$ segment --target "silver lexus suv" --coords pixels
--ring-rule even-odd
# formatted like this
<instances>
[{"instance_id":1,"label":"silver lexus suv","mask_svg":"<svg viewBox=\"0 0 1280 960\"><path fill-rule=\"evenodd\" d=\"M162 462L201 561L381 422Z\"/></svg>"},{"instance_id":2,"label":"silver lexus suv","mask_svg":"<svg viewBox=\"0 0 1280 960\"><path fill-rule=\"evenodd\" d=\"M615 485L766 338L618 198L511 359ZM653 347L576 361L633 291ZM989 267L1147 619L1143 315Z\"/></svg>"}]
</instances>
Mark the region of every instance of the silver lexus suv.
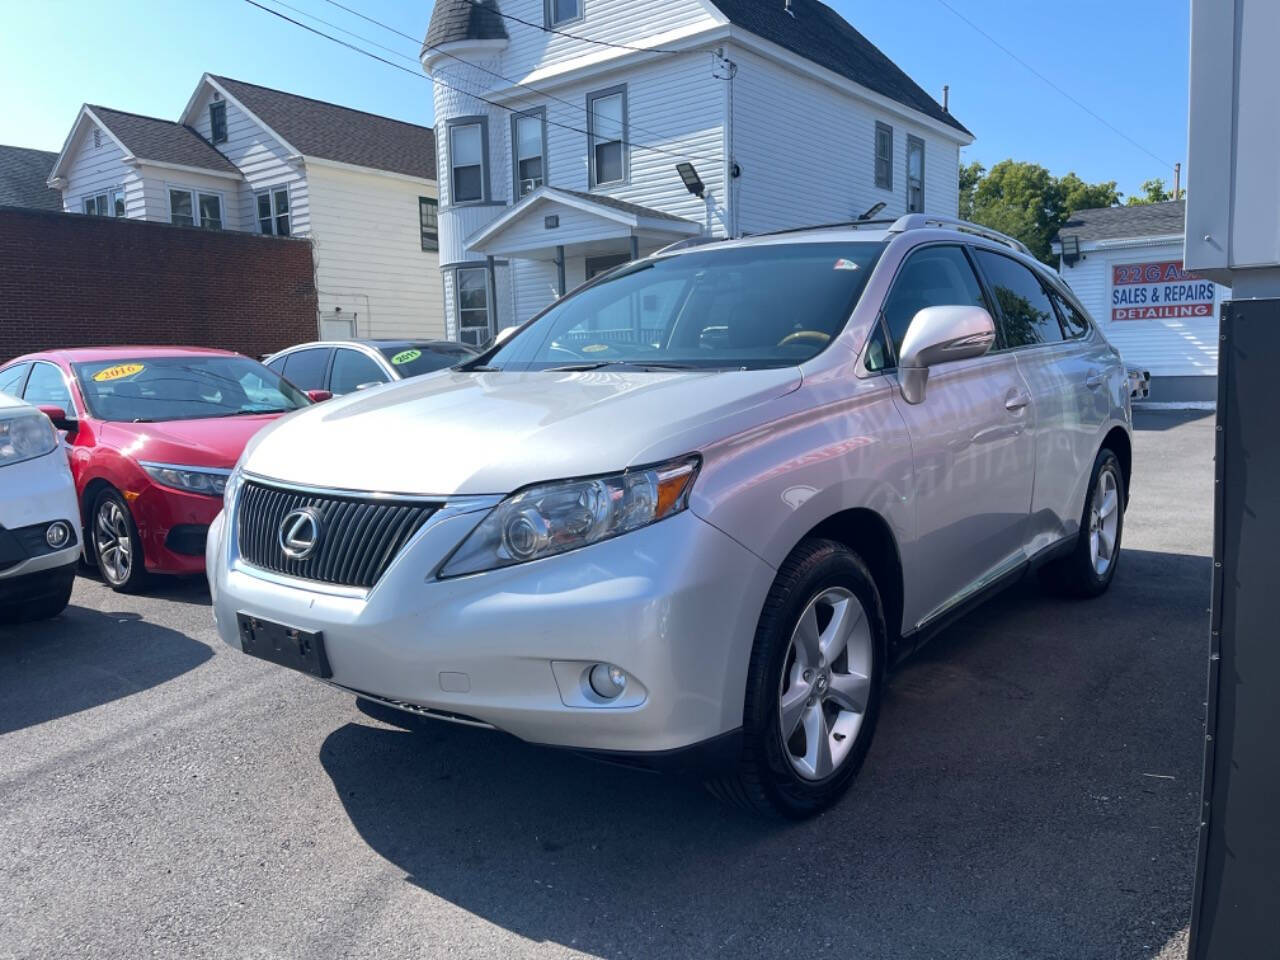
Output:
<instances>
[{"instance_id":1,"label":"silver lexus suv","mask_svg":"<svg viewBox=\"0 0 1280 960\"><path fill-rule=\"evenodd\" d=\"M521 738L641 765L697 771L720 797L783 816L805 817L836 801L850 785L870 746L888 670L947 621L1033 569L1054 588L1087 598L1105 591L1116 572L1131 465L1130 387L1122 361L1065 285L1014 240L959 221L917 216L669 248L598 278L553 305L488 352L453 369L360 392L282 419L252 441L226 488L225 509L208 535L208 567L219 634L234 647L407 712L507 731Z\"/></svg>"}]
</instances>

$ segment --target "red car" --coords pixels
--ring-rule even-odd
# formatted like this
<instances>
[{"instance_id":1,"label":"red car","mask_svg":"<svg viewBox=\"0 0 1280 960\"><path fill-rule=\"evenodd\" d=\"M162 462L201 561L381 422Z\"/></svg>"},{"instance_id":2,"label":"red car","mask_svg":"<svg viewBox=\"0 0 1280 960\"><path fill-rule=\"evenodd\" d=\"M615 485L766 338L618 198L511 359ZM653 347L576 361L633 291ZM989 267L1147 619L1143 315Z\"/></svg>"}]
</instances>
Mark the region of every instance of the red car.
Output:
<instances>
[{"instance_id":1,"label":"red car","mask_svg":"<svg viewBox=\"0 0 1280 960\"><path fill-rule=\"evenodd\" d=\"M115 347L56 350L22 356L0 367L0 390L44 409L66 433L70 462L81 506L86 560L97 565L105 581L117 591L138 590L149 573L195 574L204 570L204 547L208 526L221 508L224 483L251 436L278 416L325 397L307 395L256 361L232 352L193 348Z\"/></svg>"}]
</instances>

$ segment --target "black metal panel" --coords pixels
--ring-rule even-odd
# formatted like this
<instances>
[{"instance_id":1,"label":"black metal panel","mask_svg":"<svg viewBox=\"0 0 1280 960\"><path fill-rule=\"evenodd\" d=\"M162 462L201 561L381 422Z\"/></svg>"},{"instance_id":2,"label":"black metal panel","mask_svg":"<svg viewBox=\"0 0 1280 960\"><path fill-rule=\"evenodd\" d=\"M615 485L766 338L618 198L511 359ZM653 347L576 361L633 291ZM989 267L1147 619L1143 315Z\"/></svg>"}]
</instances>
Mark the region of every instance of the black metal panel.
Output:
<instances>
[{"instance_id":1,"label":"black metal panel","mask_svg":"<svg viewBox=\"0 0 1280 960\"><path fill-rule=\"evenodd\" d=\"M374 586L406 543L438 508L437 504L306 493L246 481L240 492L237 507L239 548L244 560L267 571L338 585L368 588ZM320 536L315 550L306 558L296 559L286 555L279 541L282 522L291 511L308 507L316 509L322 519Z\"/></svg>"},{"instance_id":2,"label":"black metal panel","mask_svg":"<svg viewBox=\"0 0 1280 960\"><path fill-rule=\"evenodd\" d=\"M1230 302L1224 306L1221 328L1217 433L1213 604L1202 820L1190 953L1195 960L1243 960L1280 955L1280 637L1274 600L1280 576L1280 365L1280 300Z\"/></svg>"}]
</instances>

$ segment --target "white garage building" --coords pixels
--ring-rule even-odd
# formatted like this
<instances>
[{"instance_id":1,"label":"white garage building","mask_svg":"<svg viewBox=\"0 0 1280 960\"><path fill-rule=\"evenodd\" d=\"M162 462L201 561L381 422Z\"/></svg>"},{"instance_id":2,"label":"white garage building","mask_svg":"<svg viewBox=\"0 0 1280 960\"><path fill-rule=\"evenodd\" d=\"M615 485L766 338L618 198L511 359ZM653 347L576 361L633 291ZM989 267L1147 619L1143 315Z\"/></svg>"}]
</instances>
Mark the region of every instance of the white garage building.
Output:
<instances>
[{"instance_id":1,"label":"white garage building","mask_svg":"<svg viewBox=\"0 0 1280 960\"><path fill-rule=\"evenodd\" d=\"M1218 305L1230 296L1230 289L1183 271L1185 200L1155 204L1078 210L1063 226L1053 244L1053 252L1060 257L1060 273L1129 364L1148 370L1152 376L1152 402L1216 400Z\"/></svg>"}]
</instances>

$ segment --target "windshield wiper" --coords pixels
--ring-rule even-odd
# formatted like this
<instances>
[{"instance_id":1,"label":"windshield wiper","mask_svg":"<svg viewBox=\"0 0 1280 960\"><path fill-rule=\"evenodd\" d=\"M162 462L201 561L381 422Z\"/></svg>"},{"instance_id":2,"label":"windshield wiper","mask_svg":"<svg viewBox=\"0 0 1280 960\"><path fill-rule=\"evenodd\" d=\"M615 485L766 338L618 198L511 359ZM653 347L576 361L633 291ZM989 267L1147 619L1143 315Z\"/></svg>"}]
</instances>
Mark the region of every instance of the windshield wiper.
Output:
<instances>
[{"instance_id":1,"label":"windshield wiper","mask_svg":"<svg viewBox=\"0 0 1280 960\"><path fill-rule=\"evenodd\" d=\"M545 372L583 372L596 370L613 366L620 366L638 370L706 371L712 368L683 363L655 361L605 360L588 363L563 365L545 368Z\"/></svg>"}]
</instances>

